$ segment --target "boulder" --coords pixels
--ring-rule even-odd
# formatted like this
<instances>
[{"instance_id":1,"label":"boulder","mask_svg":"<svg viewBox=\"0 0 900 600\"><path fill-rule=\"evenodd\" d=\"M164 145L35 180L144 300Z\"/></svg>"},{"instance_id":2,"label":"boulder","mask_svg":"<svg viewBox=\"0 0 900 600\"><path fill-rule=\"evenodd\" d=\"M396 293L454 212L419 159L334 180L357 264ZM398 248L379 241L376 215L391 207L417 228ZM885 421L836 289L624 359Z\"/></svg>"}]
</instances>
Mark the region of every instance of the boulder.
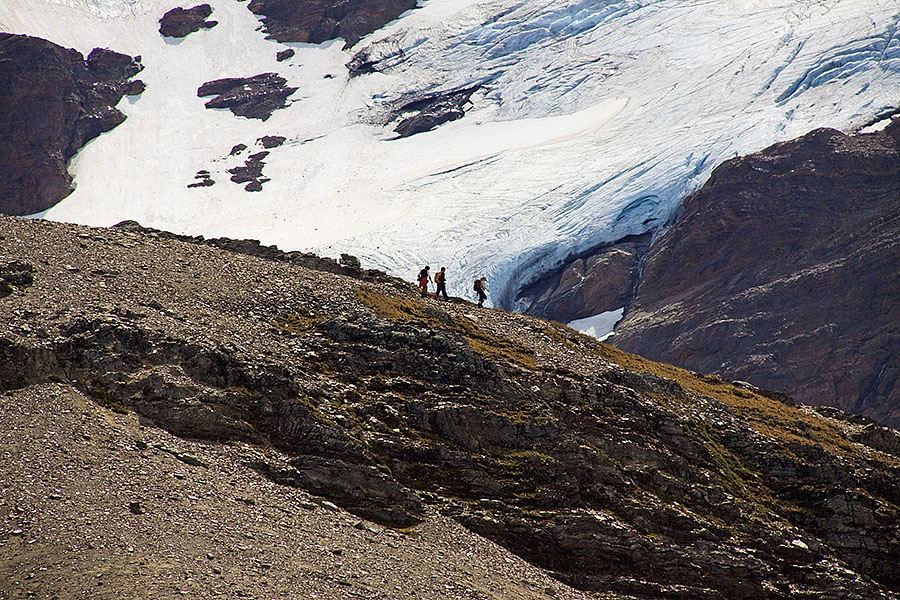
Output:
<instances>
[{"instance_id":1,"label":"boulder","mask_svg":"<svg viewBox=\"0 0 900 600\"><path fill-rule=\"evenodd\" d=\"M434 129L440 125L464 117L465 109L471 105L470 98L481 86L469 87L441 92L406 102L395 111L395 116L402 119L394 130L400 138L406 137Z\"/></svg>"},{"instance_id":2,"label":"boulder","mask_svg":"<svg viewBox=\"0 0 900 600\"><path fill-rule=\"evenodd\" d=\"M178 7L167 12L159 21L159 33L166 37L183 38L192 33L198 31L202 28L208 29L217 25L218 21L208 21L207 19L212 13L212 9L209 4L202 4L189 9Z\"/></svg>"}]
</instances>

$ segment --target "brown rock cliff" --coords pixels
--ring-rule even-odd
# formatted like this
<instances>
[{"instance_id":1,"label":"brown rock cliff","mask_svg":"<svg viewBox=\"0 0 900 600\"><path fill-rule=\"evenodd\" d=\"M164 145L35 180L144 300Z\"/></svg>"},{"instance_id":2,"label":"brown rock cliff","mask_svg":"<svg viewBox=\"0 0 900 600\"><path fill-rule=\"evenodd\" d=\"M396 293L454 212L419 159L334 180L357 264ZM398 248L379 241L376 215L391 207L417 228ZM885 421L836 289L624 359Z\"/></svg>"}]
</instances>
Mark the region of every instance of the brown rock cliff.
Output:
<instances>
[{"instance_id":1,"label":"brown rock cliff","mask_svg":"<svg viewBox=\"0 0 900 600\"><path fill-rule=\"evenodd\" d=\"M900 214L900 121L880 133L851 136L822 128L797 140L778 144L759 153L726 162L715 170L706 186L685 201L685 215L653 245L636 296L612 342L625 349L701 372L716 372L730 378L745 380L765 388L786 390L802 403L828 404L900 425Z\"/></svg>"},{"instance_id":2,"label":"brown rock cliff","mask_svg":"<svg viewBox=\"0 0 900 600\"><path fill-rule=\"evenodd\" d=\"M72 179L67 170L67 161L90 140L120 124L126 117L114 107L130 89L129 79L141 70L140 60L105 49L96 49L85 59L80 53L38 38L0 33L0 138L0 212L16 215L32 214L49 208L72 192Z\"/></svg>"}]
</instances>

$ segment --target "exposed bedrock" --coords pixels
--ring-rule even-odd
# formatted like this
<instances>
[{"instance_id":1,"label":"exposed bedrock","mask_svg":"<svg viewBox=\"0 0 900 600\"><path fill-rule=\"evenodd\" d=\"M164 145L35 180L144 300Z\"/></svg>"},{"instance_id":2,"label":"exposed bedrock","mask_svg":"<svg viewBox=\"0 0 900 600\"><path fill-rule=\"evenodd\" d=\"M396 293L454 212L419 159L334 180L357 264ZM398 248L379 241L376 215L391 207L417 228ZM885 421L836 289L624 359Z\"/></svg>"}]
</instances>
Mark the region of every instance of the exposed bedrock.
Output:
<instances>
[{"instance_id":1,"label":"exposed bedrock","mask_svg":"<svg viewBox=\"0 0 900 600\"><path fill-rule=\"evenodd\" d=\"M38 38L0 33L0 135L4 142L0 147L0 212L16 215L30 214L50 208L72 191L72 179L67 170L67 161L90 140L120 124L127 117L114 107L126 93L140 93L131 78L142 69L139 57L135 58L106 49L95 48L86 59L78 52Z\"/></svg>"},{"instance_id":2,"label":"exposed bedrock","mask_svg":"<svg viewBox=\"0 0 900 600\"><path fill-rule=\"evenodd\" d=\"M559 269L524 287L518 292L517 305L525 304L524 313L557 320L564 323L624 307L631 300L638 280L640 261L649 248L652 232L638 236L629 236L614 244L604 246L570 259Z\"/></svg>"},{"instance_id":3,"label":"exposed bedrock","mask_svg":"<svg viewBox=\"0 0 900 600\"><path fill-rule=\"evenodd\" d=\"M832 405L899 425L900 421L900 280L897 276L900 259L900 121L876 134L850 136L823 128L794 141L777 144L757 154L728 161L715 170L706 186L685 201L685 216L653 244L635 298L617 332L613 343L627 350L702 372L715 372L767 388L786 390L803 403Z\"/></svg>"},{"instance_id":4,"label":"exposed bedrock","mask_svg":"<svg viewBox=\"0 0 900 600\"><path fill-rule=\"evenodd\" d=\"M299 487L361 517L394 527L412 526L439 511L577 587L614 597L653 600L896 598L900 585L896 564L900 497L897 432L835 409L821 412L782 404L760 390L646 361L546 321L498 310L420 297L410 283L358 268L350 256L339 262L279 251L250 240L203 240L143 228L133 222L106 229L1 217L0 232L10 262L0 268L13 290L0 300L0 392L24 393L52 384L77 391L106 409L139 414L145 427L156 426L220 452L249 441L260 449L248 465L280 484ZM54 540L35 542L39 558L59 547ZM31 447L48 446L47 437L30 435ZM67 447L55 433L50 449ZM138 469L147 459L131 453Z\"/></svg>"},{"instance_id":5,"label":"exposed bedrock","mask_svg":"<svg viewBox=\"0 0 900 600\"><path fill-rule=\"evenodd\" d=\"M235 183L246 183L245 191L261 191L263 184L270 179L262 177L262 170L265 165L263 161L270 152L264 151L249 156L246 160L244 165L238 166L228 169L228 171L231 175L230 179Z\"/></svg>"},{"instance_id":6,"label":"exposed bedrock","mask_svg":"<svg viewBox=\"0 0 900 600\"><path fill-rule=\"evenodd\" d=\"M397 18L403 13L416 7L416 0L309 0L300 3L295 0L251 0L248 7L253 13L261 16L268 38L283 42L319 43L338 38L345 39L345 47L351 47L362 38Z\"/></svg>"},{"instance_id":7,"label":"exposed bedrock","mask_svg":"<svg viewBox=\"0 0 900 600\"><path fill-rule=\"evenodd\" d=\"M286 86L287 80L276 73L265 73L245 78L225 78L204 83L198 90L197 97L217 96L204 104L206 108L230 109L234 115L266 121L274 111L283 108L287 105L287 100L298 88Z\"/></svg>"},{"instance_id":8,"label":"exposed bedrock","mask_svg":"<svg viewBox=\"0 0 900 600\"><path fill-rule=\"evenodd\" d=\"M201 29L208 29L217 25L218 21L208 21L207 19L212 13L212 9L209 4L201 4L189 9L178 7L166 12L159 21L159 31L161 35L168 37L182 38Z\"/></svg>"},{"instance_id":9,"label":"exposed bedrock","mask_svg":"<svg viewBox=\"0 0 900 600\"><path fill-rule=\"evenodd\" d=\"M396 110L395 117L402 119L394 130L400 138L406 137L431 130L443 124L463 117L465 113L465 108L470 105L470 98L481 86L475 86L451 90L425 96L405 103Z\"/></svg>"}]
</instances>

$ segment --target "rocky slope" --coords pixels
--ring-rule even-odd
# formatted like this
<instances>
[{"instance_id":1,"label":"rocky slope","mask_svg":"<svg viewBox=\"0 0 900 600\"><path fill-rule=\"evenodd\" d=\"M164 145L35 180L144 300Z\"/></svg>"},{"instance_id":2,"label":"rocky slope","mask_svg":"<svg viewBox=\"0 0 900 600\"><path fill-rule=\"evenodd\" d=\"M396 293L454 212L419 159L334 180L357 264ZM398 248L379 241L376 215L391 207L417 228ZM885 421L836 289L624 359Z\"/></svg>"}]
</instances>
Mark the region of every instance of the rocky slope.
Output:
<instances>
[{"instance_id":1,"label":"rocky slope","mask_svg":"<svg viewBox=\"0 0 900 600\"><path fill-rule=\"evenodd\" d=\"M0 136L5 141L0 148L0 213L20 215L36 213L54 205L71 192L72 179L67 170L67 161L89 141L123 122L126 116L115 108L124 95L141 93L142 83L131 80L142 68L140 60L107 49L97 48L85 59L80 53L37 38L0 33Z\"/></svg>"},{"instance_id":2,"label":"rocky slope","mask_svg":"<svg viewBox=\"0 0 900 600\"><path fill-rule=\"evenodd\" d=\"M683 218L655 242L647 258L636 297L619 326L613 343L627 350L691 369L748 381L765 388L787 390L801 402L835 406L900 425L900 277L900 121L876 134L848 136L833 130L817 130L803 137L721 165L702 189L686 200Z\"/></svg>"},{"instance_id":3,"label":"rocky slope","mask_svg":"<svg viewBox=\"0 0 900 600\"><path fill-rule=\"evenodd\" d=\"M521 306L524 313L556 320L565 323L625 307L632 301L640 276L640 268L649 248L652 232L638 236L630 236L614 244L602 246L582 256L574 257L566 262L563 266L521 289L517 298L517 306Z\"/></svg>"},{"instance_id":4,"label":"rocky slope","mask_svg":"<svg viewBox=\"0 0 900 600\"><path fill-rule=\"evenodd\" d=\"M518 598L576 597L633 598L895 598L900 590L894 559L900 551L900 435L861 418L784 404L771 394L640 359L547 321L472 305L418 298L411 284L359 269L351 256L335 262L238 241L179 237L130 225L108 230L0 217L0 268L9 291L0 301L1 514L0 597L117 598L145 588L157 598L239 596Z\"/></svg>"}]
</instances>

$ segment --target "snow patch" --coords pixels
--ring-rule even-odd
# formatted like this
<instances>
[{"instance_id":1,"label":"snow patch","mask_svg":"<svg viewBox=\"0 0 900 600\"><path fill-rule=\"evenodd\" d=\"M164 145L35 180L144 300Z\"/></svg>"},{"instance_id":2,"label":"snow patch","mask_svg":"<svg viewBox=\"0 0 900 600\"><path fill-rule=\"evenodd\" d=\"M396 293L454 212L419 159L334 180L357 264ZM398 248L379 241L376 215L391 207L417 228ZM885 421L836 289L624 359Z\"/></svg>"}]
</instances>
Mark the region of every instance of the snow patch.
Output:
<instances>
[{"instance_id":1,"label":"snow patch","mask_svg":"<svg viewBox=\"0 0 900 600\"><path fill-rule=\"evenodd\" d=\"M567 326L582 333L596 338L601 341L605 340L614 335L614 327L623 318L624 312L624 307L614 310L605 312L594 316L576 320L569 322Z\"/></svg>"}]
</instances>

